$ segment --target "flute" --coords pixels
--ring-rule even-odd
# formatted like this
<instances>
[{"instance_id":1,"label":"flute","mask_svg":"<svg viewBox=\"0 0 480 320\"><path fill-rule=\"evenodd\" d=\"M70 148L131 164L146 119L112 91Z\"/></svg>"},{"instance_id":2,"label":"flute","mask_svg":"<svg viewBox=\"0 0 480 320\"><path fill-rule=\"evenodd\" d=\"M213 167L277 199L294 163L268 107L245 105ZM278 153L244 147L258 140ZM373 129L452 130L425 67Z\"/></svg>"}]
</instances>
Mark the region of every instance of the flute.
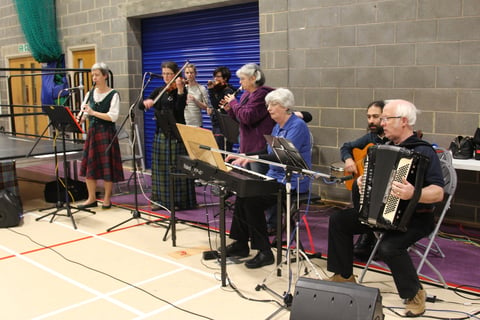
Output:
<instances>
[{"instance_id":1,"label":"flute","mask_svg":"<svg viewBox=\"0 0 480 320\"><path fill-rule=\"evenodd\" d=\"M233 94L234 98L242 89L242 86L240 86ZM226 102L219 107L222 109L224 109L225 106L228 105L229 102Z\"/></svg>"},{"instance_id":2,"label":"flute","mask_svg":"<svg viewBox=\"0 0 480 320\"><path fill-rule=\"evenodd\" d=\"M96 84L94 81L92 84L92 87L89 93L88 100L93 99L93 92L95 88ZM83 108L82 109L78 115L77 117L78 121L81 121L82 117L84 113ZM88 104L88 101L87 102Z\"/></svg>"}]
</instances>

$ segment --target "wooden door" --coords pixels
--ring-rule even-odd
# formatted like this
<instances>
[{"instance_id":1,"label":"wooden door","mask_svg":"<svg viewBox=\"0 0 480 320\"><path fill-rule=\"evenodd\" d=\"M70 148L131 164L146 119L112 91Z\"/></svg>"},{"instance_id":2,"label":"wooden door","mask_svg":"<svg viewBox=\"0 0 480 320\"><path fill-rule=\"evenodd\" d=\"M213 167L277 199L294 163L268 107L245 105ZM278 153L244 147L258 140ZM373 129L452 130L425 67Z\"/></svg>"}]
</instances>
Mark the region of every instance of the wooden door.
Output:
<instances>
[{"instance_id":1,"label":"wooden door","mask_svg":"<svg viewBox=\"0 0 480 320\"><path fill-rule=\"evenodd\" d=\"M93 49L84 50L72 51L72 64L73 62L72 68L78 69L90 69L96 61L95 58L95 50ZM90 72L84 73L78 76L74 76L74 86L83 85L85 91L91 87L92 81Z\"/></svg>"},{"instance_id":2,"label":"wooden door","mask_svg":"<svg viewBox=\"0 0 480 320\"><path fill-rule=\"evenodd\" d=\"M32 72L28 70L23 70L19 71L11 71L12 102L15 107L13 109L15 125L15 132L20 134L22 133L34 135L40 135L48 125L48 117L43 112L41 108L41 95L42 81L41 72ZM33 57L9 58L9 68L41 68L41 64L35 61Z\"/></svg>"}]
</instances>

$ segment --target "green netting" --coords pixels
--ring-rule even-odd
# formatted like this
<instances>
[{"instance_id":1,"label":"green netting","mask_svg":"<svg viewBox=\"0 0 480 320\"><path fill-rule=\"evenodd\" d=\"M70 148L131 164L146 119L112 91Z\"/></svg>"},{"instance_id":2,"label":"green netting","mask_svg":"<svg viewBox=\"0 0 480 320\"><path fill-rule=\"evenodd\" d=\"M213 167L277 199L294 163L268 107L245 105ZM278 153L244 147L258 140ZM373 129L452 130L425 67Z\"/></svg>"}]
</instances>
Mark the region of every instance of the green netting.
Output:
<instances>
[{"instance_id":1,"label":"green netting","mask_svg":"<svg viewBox=\"0 0 480 320\"><path fill-rule=\"evenodd\" d=\"M62 53L62 50L57 38L55 0L14 0L17 9L19 20L27 42L36 61L41 62L46 62L58 60Z\"/></svg>"}]
</instances>

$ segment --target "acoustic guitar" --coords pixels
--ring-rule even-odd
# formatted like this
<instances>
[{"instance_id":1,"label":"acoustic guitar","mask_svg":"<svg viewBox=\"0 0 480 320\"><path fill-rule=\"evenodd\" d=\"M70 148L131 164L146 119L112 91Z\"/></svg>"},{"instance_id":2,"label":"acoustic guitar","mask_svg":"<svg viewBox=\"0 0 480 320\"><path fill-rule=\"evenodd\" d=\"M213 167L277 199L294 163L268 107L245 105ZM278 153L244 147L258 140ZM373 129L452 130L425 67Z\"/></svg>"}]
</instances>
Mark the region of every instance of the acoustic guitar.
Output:
<instances>
[{"instance_id":1,"label":"acoustic guitar","mask_svg":"<svg viewBox=\"0 0 480 320\"><path fill-rule=\"evenodd\" d=\"M374 145L373 143L369 143L362 149L358 148L354 148L352 149L352 153L353 159L357 167L357 173L353 175L353 179L347 180L345 181L345 185L348 190L352 190L352 187L354 182L359 176L363 175L364 169L364 160L367 154L368 150L368 148ZM349 175L353 174L350 172L344 171L345 176Z\"/></svg>"}]
</instances>

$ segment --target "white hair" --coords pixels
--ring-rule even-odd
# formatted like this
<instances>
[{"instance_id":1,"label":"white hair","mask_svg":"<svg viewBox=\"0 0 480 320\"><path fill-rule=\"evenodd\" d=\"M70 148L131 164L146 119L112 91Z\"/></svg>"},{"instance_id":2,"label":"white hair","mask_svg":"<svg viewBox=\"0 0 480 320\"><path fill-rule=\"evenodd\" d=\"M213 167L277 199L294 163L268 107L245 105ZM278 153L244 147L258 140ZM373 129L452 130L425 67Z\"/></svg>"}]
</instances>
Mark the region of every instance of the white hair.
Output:
<instances>
[{"instance_id":1,"label":"white hair","mask_svg":"<svg viewBox=\"0 0 480 320\"><path fill-rule=\"evenodd\" d=\"M392 104L396 106L396 116L399 116L407 118L408 122L408 126L409 125L413 127L414 126L416 122L417 114L421 113L420 109L419 111L414 104L408 101L400 99L393 99L391 100L385 100L385 105Z\"/></svg>"},{"instance_id":2,"label":"white hair","mask_svg":"<svg viewBox=\"0 0 480 320\"><path fill-rule=\"evenodd\" d=\"M288 89L284 88L279 88L270 92L266 95L265 100L267 105L271 103L276 103L280 105L288 110L291 110L294 106L295 105L294 96L292 92Z\"/></svg>"}]
</instances>

